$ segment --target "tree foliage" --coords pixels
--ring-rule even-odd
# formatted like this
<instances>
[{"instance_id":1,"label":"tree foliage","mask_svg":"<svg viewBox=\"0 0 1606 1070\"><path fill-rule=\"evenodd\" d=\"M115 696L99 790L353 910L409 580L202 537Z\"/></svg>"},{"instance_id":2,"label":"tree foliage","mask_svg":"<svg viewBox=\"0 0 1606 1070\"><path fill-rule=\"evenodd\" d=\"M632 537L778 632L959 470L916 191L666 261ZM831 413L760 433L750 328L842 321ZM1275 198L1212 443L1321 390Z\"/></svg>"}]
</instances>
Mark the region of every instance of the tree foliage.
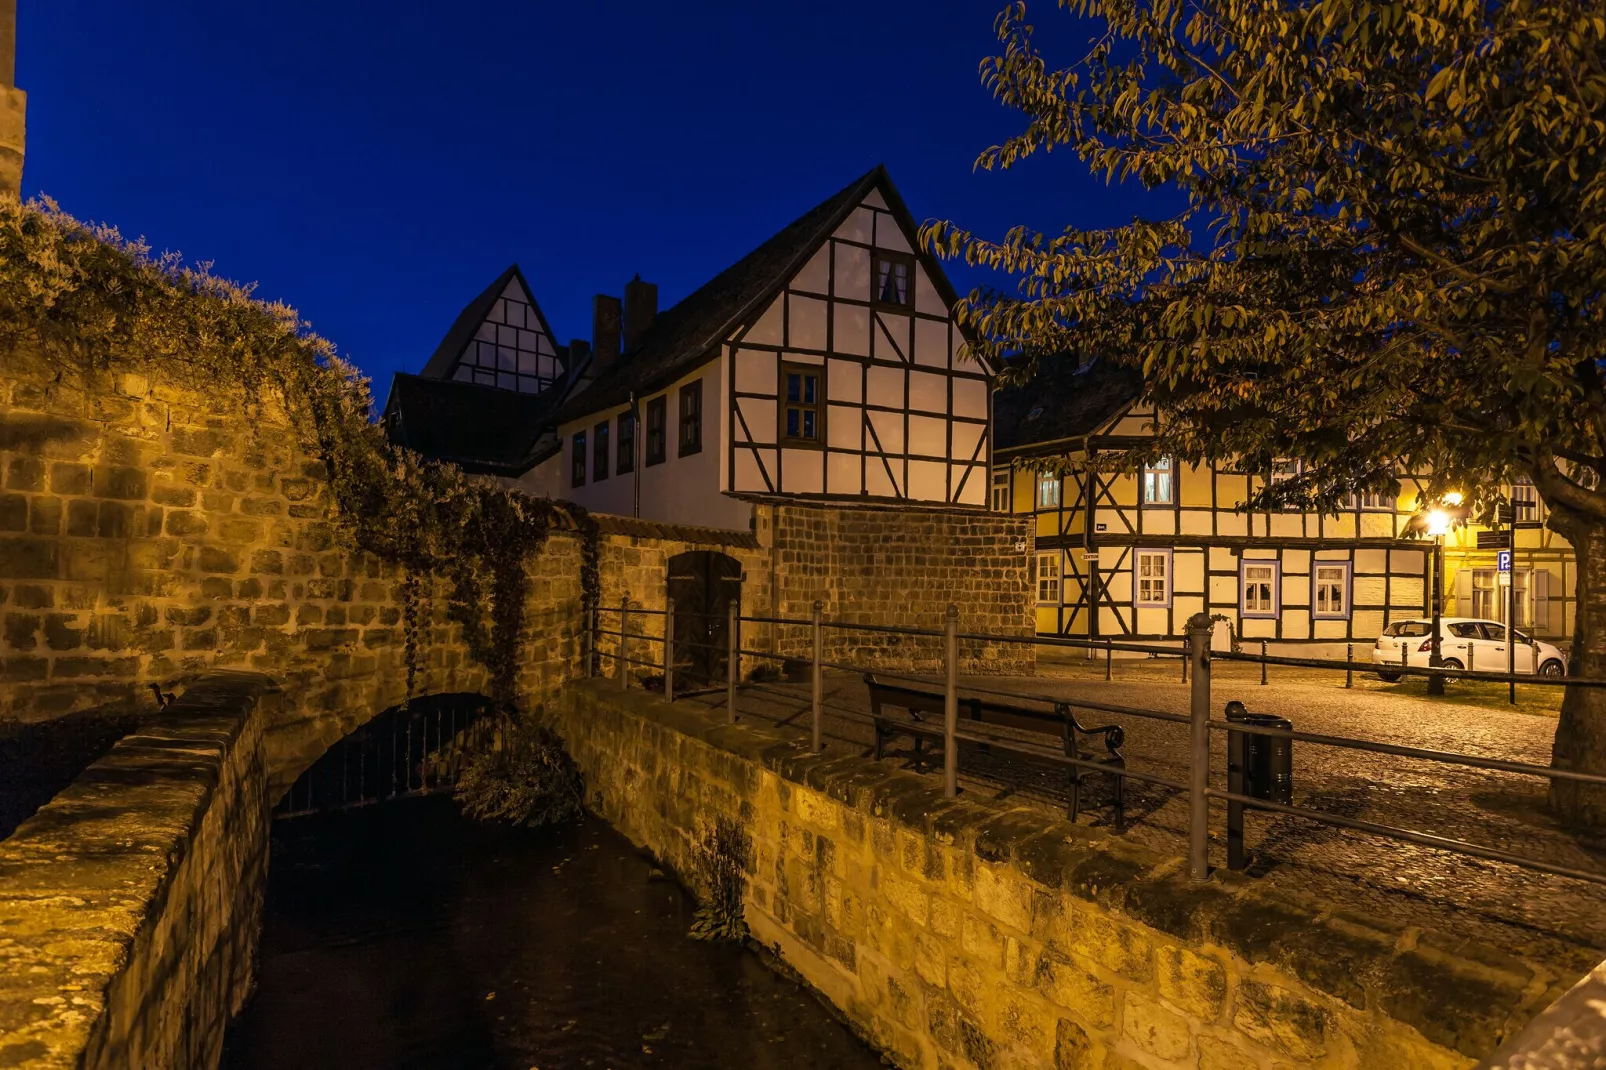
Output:
<instances>
[{"instance_id":1,"label":"tree foliage","mask_svg":"<svg viewBox=\"0 0 1606 1070\"><path fill-rule=\"evenodd\" d=\"M1401 466L1474 493L1518 473L1536 479L1550 502L1606 520L1606 499L1589 486L1606 450L1602 279L1606 279L1606 44L1600 5L1559 0L1272 3L1076 0L1063 6L1103 25L1085 57L1056 70L1035 47L1023 4L1010 5L995 23L1002 53L982 63L982 79L998 100L1024 113L1025 129L979 156L981 168L1008 168L1037 152L1065 145L1105 178L1181 189L1186 207L1169 218L1046 235L1019 228L992 242L946 222L926 225L928 248L1020 275L1019 293L974 293L961 310L993 353L1080 354L1135 363L1167 418L1151 451L1197 460L1241 460L1266 471L1274 457L1302 457L1304 476L1269 488L1263 504L1334 505L1354 489L1387 488Z\"/></svg>"},{"instance_id":2,"label":"tree foliage","mask_svg":"<svg viewBox=\"0 0 1606 1070\"><path fill-rule=\"evenodd\" d=\"M26 204L0 197L0 352L39 351L62 372L89 384L97 374L137 371L199 391L283 409L326 469L333 501L332 518L362 550L401 566L408 693L412 695L427 636L429 577L449 579L448 615L460 624L470 653L488 669L493 695L511 697L525 611L525 556L538 552L553 527L577 527L583 540L582 590L593 606L599 589L596 523L578 506L515 493L393 445L370 417L372 403L367 381L287 305L256 300L251 289L214 276L208 264L188 265L176 254L153 255L144 242L126 240L113 228L81 223L47 200Z\"/></svg>"},{"instance_id":3,"label":"tree foliage","mask_svg":"<svg viewBox=\"0 0 1606 1070\"><path fill-rule=\"evenodd\" d=\"M1533 480L1581 560L1573 672L1606 677L1606 500L1595 475L1606 467L1606 293L1606 15L1598 0L1065 0L1060 6L1095 30L1085 55L1055 67L1035 44L1024 3L1008 5L995 22L1000 53L982 62L983 85L1025 120L1016 135L980 154L979 168L1011 168L1037 153L1067 148L1104 179L1180 192L1182 208L1168 217L1046 235L1022 228L991 241L950 222L928 222L921 235L928 250L1018 275L1018 290L973 292L959 310L992 355L1021 354L1015 375L1029 376L1036 361L1070 355L1126 362L1142 370L1145 395L1161 412L1158 436L1117 463L1165 455L1269 471L1275 457L1303 460L1299 477L1267 484L1249 505L1331 509L1355 490L1391 490L1401 470L1430 476L1429 494L1457 488L1484 508L1513 477ZM1569 688L1556 748L1556 763L1606 771L1606 697ZM1551 796L1572 816L1606 823L1606 792L1562 787Z\"/></svg>"}]
</instances>

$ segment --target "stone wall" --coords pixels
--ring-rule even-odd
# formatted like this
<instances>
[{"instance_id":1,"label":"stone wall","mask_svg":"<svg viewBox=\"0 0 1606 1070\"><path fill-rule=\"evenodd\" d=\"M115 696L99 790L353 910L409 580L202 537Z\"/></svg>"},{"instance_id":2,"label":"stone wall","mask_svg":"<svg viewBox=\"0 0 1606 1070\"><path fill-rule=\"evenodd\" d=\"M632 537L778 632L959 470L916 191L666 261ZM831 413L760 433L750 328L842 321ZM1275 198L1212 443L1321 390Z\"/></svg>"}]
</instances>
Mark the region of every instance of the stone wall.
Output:
<instances>
[{"instance_id":1,"label":"stone wall","mask_svg":"<svg viewBox=\"0 0 1606 1070\"><path fill-rule=\"evenodd\" d=\"M1281 1070L1297 1065L1352 1070L1464 1067L1491 1050L1559 992L1556 981L1511 957L1450 935L1394 927L1361 913L1261 889L1249 878L1222 872L1203 885L1190 883L1181 858L1166 858L1038 810L985 799L944 800L938 781L865 759L810 756L798 745L802 734L722 722L718 714L581 681L567 689L554 723L584 773L595 810L696 885L695 842L718 817L738 820L754 845L745 916L755 938L774 949L901 1067L991 1070L1026 1067Z\"/></svg>"},{"instance_id":2,"label":"stone wall","mask_svg":"<svg viewBox=\"0 0 1606 1070\"><path fill-rule=\"evenodd\" d=\"M776 617L809 619L815 599L822 601L825 619L940 632L948 603L958 606L960 632L1023 637L1035 634L1035 600L1029 568L1034 543L1031 517L940 508L897 508L800 502L759 506L756 523L759 540L770 548ZM826 658L896 670L932 672L941 669L943 642L940 637L915 637L826 629ZM1029 644L962 642L962 673L1031 673L1036 660ZM781 627L777 634L783 653L804 655L811 644L807 629Z\"/></svg>"},{"instance_id":3,"label":"stone wall","mask_svg":"<svg viewBox=\"0 0 1606 1070\"><path fill-rule=\"evenodd\" d=\"M267 869L267 808L264 727L280 698L258 674L222 673L204 678L139 734L128 736L0 845L0 1067L88 1070L160 1069L216 1066L226 1025L250 990Z\"/></svg>"}]
</instances>

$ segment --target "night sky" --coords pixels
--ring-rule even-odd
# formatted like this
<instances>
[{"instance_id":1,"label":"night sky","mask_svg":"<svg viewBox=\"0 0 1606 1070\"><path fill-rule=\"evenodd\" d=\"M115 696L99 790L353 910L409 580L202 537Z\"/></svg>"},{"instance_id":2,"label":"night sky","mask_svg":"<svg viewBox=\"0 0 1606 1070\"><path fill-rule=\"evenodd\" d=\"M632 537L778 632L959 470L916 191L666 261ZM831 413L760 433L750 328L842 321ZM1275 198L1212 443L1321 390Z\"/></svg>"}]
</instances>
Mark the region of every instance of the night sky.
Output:
<instances>
[{"instance_id":1,"label":"night sky","mask_svg":"<svg viewBox=\"0 0 1606 1070\"><path fill-rule=\"evenodd\" d=\"M916 217L945 216L992 235L1015 223L1044 227L1122 223L1154 202L1132 188L1108 188L1068 152L1037 158L1007 174L972 173L976 152L1010 134L1018 121L979 86L976 65L994 43L990 0L771 0L719 3L293 0L217 3L213 0L20 0L17 82L29 95L25 195L49 194L79 218L106 222L259 288L260 296L288 301L372 377L381 401L393 370L418 370L461 307L510 262L519 261L559 339L590 336L591 295L619 292L634 272L657 284L665 308L876 162L884 162ZM1041 0L1033 14L1059 62L1080 54L1091 30ZM949 271L962 292L981 278L959 265Z\"/></svg>"}]
</instances>

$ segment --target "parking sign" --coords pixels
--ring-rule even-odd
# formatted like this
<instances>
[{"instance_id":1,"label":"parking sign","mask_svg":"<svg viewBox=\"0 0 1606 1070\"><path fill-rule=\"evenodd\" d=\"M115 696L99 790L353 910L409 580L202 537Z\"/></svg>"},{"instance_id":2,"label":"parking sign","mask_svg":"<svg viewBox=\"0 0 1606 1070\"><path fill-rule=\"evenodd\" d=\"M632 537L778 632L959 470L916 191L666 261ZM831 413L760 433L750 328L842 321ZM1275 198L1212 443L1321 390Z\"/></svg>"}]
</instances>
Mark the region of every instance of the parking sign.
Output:
<instances>
[{"instance_id":1,"label":"parking sign","mask_svg":"<svg viewBox=\"0 0 1606 1070\"><path fill-rule=\"evenodd\" d=\"M1509 573L1512 569L1512 551L1508 550L1500 550L1497 555L1497 567L1499 572L1504 573Z\"/></svg>"}]
</instances>

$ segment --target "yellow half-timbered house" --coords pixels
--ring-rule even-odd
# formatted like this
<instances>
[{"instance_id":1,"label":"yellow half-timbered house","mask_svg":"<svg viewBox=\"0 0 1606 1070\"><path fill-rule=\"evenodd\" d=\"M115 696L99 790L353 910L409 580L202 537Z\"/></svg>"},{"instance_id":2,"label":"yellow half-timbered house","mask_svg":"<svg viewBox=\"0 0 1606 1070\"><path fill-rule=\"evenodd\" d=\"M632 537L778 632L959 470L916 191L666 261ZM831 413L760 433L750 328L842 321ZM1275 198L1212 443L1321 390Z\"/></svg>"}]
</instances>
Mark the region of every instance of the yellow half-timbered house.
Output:
<instances>
[{"instance_id":1,"label":"yellow half-timbered house","mask_svg":"<svg viewBox=\"0 0 1606 1070\"><path fill-rule=\"evenodd\" d=\"M1332 645L1372 641L1390 623L1430 612L1432 542L1411 532L1425 480L1404 474L1395 494L1360 494L1334 515L1241 507L1267 481L1297 473L1296 462L1282 462L1266 473L1159 461L1140 470L1111 469L1101 462L1152 435L1154 413L1140 404L1137 376L1110 363L1046 360L1029 386L1001 390L995 402L996 442L991 508L1034 515L1038 631L1042 634L1123 640L1178 639L1191 615L1203 611L1218 618L1218 643L1232 635L1242 640ZM1520 486L1511 492L1517 504L1518 623L1549 637L1570 633L1571 550L1540 524L1539 505ZM1475 526L1454 531L1445 541L1445 613L1505 620L1495 556L1511 535Z\"/></svg>"}]
</instances>

